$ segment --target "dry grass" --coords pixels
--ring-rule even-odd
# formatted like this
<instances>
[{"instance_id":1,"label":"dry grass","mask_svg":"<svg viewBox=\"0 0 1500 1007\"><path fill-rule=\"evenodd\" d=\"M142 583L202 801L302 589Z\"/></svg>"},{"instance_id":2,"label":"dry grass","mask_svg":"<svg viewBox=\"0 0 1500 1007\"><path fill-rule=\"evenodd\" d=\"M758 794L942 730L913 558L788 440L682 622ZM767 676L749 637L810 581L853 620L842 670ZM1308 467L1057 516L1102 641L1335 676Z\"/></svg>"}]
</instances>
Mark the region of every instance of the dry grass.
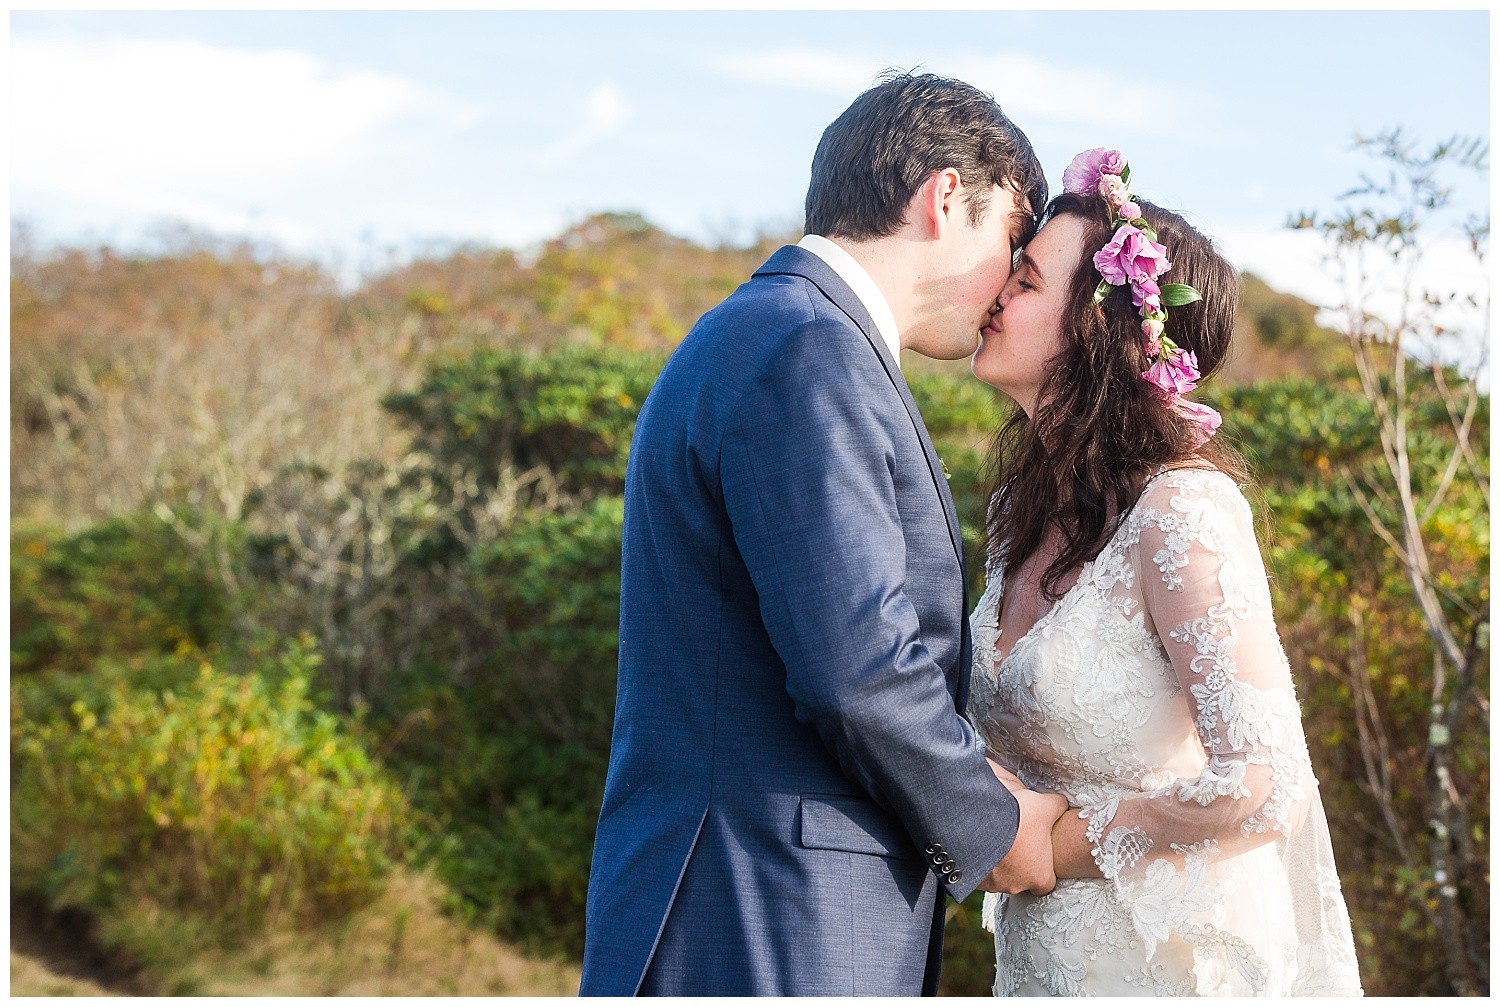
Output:
<instances>
[{"instance_id":1,"label":"dry grass","mask_svg":"<svg viewBox=\"0 0 1500 1007\"><path fill-rule=\"evenodd\" d=\"M444 886L426 874L398 870L380 899L340 923L316 932L273 932L240 949L190 952L183 961L158 965L135 982L169 995L232 996L412 996L577 995L580 973L575 963L528 958L500 940L468 928L441 913ZM12 952L11 993L16 996L119 995L124 991L61 973L34 947ZM172 935L173 922L163 918L155 921L164 937ZM134 914L132 925L152 925L152 913Z\"/></svg>"},{"instance_id":2,"label":"dry grass","mask_svg":"<svg viewBox=\"0 0 1500 1007\"><path fill-rule=\"evenodd\" d=\"M292 933L273 935L254 947L231 953L207 954L177 977L179 989L188 988L204 995L265 996L305 995L388 996L576 995L580 976L578 967L570 963L528 959L495 937L471 930L440 912L443 885L428 875L405 872L394 875L383 897L335 929L316 936Z\"/></svg>"},{"instance_id":3,"label":"dry grass","mask_svg":"<svg viewBox=\"0 0 1500 1007\"><path fill-rule=\"evenodd\" d=\"M20 997L86 996L106 996L115 995L113 991L86 979L77 978L59 973L39 958L13 949L11 953L10 974L10 995Z\"/></svg>"}]
</instances>

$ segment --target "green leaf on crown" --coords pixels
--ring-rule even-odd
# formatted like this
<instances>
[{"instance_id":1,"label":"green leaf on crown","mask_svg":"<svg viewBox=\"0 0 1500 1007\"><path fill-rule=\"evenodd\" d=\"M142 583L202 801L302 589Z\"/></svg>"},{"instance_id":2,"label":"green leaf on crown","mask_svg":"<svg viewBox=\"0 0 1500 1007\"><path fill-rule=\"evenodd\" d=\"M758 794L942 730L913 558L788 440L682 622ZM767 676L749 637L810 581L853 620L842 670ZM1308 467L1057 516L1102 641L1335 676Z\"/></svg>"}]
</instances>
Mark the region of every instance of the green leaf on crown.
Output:
<instances>
[{"instance_id":1,"label":"green leaf on crown","mask_svg":"<svg viewBox=\"0 0 1500 1007\"><path fill-rule=\"evenodd\" d=\"M1097 285L1093 295L1093 303L1098 304L1107 296L1112 288L1112 285L1106 280L1101 280L1099 284Z\"/></svg>"},{"instance_id":2,"label":"green leaf on crown","mask_svg":"<svg viewBox=\"0 0 1500 1007\"><path fill-rule=\"evenodd\" d=\"M1161 286L1161 304L1166 307L1174 307L1189 304L1202 299L1201 294L1189 284L1169 283Z\"/></svg>"},{"instance_id":3,"label":"green leaf on crown","mask_svg":"<svg viewBox=\"0 0 1500 1007\"><path fill-rule=\"evenodd\" d=\"M1121 181L1128 186L1131 175L1131 171L1128 162L1123 168L1120 174Z\"/></svg>"}]
</instances>

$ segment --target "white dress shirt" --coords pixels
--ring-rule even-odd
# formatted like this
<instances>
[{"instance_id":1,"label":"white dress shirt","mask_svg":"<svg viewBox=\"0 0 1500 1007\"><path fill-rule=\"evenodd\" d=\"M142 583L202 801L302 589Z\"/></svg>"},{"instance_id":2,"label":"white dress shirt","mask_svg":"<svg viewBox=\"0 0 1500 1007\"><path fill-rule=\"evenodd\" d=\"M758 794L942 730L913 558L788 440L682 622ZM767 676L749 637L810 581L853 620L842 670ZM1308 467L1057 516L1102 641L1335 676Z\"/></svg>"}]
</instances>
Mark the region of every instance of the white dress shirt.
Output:
<instances>
[{"instance_id":1,"label":"white dress shirt","mask_svg":"<svg viewBox=\"0 0 1500 1007\"><path fill-rule=\"evenodd\" d=\"M899 369L901 348L897 323L885 297L867 271L844 249L828 238L814 234L807 234L798 242L798 246L818 256L848 285L870 316Z\"/></svg>"}]
</instances>

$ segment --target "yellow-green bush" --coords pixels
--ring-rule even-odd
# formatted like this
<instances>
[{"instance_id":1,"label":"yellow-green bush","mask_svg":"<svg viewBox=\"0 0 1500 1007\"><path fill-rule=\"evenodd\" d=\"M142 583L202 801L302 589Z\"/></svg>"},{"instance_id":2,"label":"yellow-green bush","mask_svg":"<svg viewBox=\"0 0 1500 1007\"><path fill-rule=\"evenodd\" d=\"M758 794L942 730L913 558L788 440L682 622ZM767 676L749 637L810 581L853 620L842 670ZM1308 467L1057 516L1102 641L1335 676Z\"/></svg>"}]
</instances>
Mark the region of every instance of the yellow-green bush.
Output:
<instances>
[{"instance_id":1,"label":"yellow-green bush","mask_svg":"<svg viewBox=\"0 0 1500 1007\"><path fill-rule=\"evenodd\" d=\"M240 675L221 669L192 653L136 661L176 663L176 669L142 669L104 662L88 675L74 677L73 697L24 682L12 684L12 885L43 892L54 906L78 906L103 913L142 899L208 922L213 930L228 938L267 923L304 924L339 915L373 897L395 852L406 813L404 799L337 717L315 708L307 693L318 655L306 641L297 641ZM139 683L170 681L175 670L181 686L146 687Z\"/></svg>"}]
</instances>

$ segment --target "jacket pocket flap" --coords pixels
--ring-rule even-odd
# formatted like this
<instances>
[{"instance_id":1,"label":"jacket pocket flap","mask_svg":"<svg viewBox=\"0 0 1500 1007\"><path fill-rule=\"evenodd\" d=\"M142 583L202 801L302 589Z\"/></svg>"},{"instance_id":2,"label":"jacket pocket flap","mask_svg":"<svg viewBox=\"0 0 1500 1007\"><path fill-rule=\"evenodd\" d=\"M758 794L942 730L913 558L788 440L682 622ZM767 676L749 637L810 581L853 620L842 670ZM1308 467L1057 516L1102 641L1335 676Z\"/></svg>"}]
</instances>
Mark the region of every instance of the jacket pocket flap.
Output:
<instances>
[{"instance_id":1,"label":"jacket pocket flap","mask_svg":"<svg viewBox=\"0 0 1500 1007\"><path fill-rule=\"evenodd\" d=\"M903 828L896 820L868 802L857 799L828 795L802 797L800 802L801 842L804 847L835 850L899 858L910 856L914 850Z\"/></svg>"}]
</instances>

